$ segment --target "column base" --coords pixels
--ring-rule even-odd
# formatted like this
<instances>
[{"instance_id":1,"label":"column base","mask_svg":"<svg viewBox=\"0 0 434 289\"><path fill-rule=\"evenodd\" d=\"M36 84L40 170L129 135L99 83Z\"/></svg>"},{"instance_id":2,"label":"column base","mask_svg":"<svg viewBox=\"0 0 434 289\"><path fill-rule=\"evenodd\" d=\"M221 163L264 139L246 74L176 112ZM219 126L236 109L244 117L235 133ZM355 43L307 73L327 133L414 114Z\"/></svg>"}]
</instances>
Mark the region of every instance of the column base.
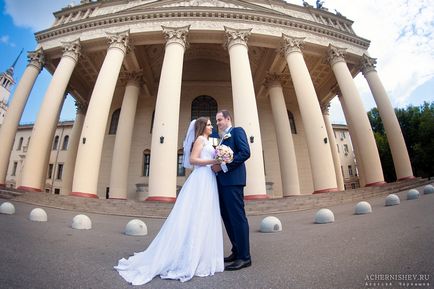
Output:
<instances>
[{"instance_id":1,"label":"column base","mask_svg":"<svg viewBox=\"0 0 434 289\"><path fill-rule=\"evenodd\" d=\"M42 192L42 190L37 188L30 187L24 186L20 186L16 189L18 190L28 192Z\"/></svg>"},{"instance_id":2,"label":"column base","mask_svg":"<svg viewBox=\"0 0 434 289\"><path fill-rule=\"evenodd\" d=\"M160 197L156 196L154 197L150 197L146 198L146 202L150 201L151 202L159 202L172 203L176 201L176 198L174 197Z\"/></svg>"},{"instance_id":3,"label":"column base","mask_svg":"<svg viewBox=\"0 0 434 289\"><path fill-rule=\"evenodd\" d=\"M401 181L406 180L413 179L417 178L414 176L410 176L406 177L400 178L396 181ZM0 186L1 188L1 183Z\"/></svg>"},{"instance_id":4,"label":"column base","mask_svg":"<svg viewBox=\"0 0 434 289\"><path fill-rule=\"evenodd\" d=\"M386 182L382 181L378 182L377 182L366 184L365 187L380 186L384 186L382 185L388 184Z\"/></svg>"},{"instance_id":5,"label":"column base","mask_svg":"<svg viewBox=\"0 0 434 289\"><path fill-rule=\"evenodd\" d=\"M114 200L127 200L127 198L123 198L113 197L109 197L109 199Z\"/></svg>"},{"instance_id":6,"label":"column base","mask_svg":"<svg viewBox=\"0 0 434 289\"><path fill-rule=\"evenodd\" d=\"M324 193L337 192L339 191L338 188L330 188L328 189L317 190L312 193L313 194L319 194Z\"/></svg>"},{"instance_id":7,"label":"column base","mask_svg":"<svg viewBox=\"0 0 434 289\"><path fill-rule=\"evenodd\" d=\"M248 201L253 200L261 200L268 199L268 197L265 193L265 195L248 195L244 196L244 200Z\"/></svg>"},{"instance_id":8,"label":"column base","mask_svg":"<svg viewBox=\"0 0 434 289\"><path fill-rule=\"evenodd\" d=\"M95 194L88 193L78 192L72 192L68 195L79 197L90 198L97 198L98 200L98 196Z\"/></svg>"}]
</instances>

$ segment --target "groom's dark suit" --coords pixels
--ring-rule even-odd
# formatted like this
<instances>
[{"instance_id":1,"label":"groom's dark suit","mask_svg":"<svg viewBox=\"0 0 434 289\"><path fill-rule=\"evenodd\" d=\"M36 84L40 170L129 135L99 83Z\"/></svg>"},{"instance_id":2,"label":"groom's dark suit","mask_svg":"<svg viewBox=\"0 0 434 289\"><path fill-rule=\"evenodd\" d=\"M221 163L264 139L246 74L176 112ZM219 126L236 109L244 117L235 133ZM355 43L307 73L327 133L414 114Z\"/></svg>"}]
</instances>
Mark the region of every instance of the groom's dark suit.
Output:
<instances>
[{"instance_id":1,"label":"groom's dark suit","mask_svg":"<svg viewBox=\"0 0 434 289\"><path fill-rule=\"evenodd\" d=\"M228 235L232 244L232 251L236 259L246 260L250 260L249 243L249 227L244 208L244 197L243 190L246 183L246 168L244 163L250 156L250 150L245 131L240 127L235 127L230 129L228 133L223 138L222 144L229 146L234 151L234 158L232 162L226 165L228 170L226 173L220 171L217 176L221 215Z\"/></svg>"}]
</instances>

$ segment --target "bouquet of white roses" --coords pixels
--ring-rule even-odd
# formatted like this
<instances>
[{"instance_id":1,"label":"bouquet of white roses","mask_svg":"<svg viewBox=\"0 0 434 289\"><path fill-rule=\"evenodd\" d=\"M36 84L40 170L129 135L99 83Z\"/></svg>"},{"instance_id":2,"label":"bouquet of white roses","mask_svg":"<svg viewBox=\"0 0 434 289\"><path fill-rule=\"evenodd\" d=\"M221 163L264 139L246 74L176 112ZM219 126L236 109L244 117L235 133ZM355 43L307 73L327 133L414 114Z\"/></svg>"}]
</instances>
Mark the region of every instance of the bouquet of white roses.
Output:
<instances>
[{"instance_id":1,"label":"bouquet of white roses","mask_svg":"<svg viewBox=\"0 0 434 289\"><path fill-rule=\"evenodd\" d=\"M233 152L231 148L225 145L221 144L222 145L218 145L215 149L215 159L225 163L227 164L232 162L233 160Z\"/></svg>"}]
</instances>

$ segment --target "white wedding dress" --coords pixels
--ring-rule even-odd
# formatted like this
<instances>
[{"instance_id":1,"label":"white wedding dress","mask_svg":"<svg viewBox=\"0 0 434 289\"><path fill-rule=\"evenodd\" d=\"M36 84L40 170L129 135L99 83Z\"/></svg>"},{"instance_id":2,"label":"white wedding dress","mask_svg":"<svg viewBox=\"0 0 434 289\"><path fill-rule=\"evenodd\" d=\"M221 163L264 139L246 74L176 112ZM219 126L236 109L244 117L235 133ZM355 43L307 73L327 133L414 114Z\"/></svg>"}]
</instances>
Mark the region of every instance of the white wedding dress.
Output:
<instances>
[{"instance_id":1,"label":"white wedding dress","mask_svg":"<svg viewBox=\"0 0 434 289\"><path fill-rule=\"evenodd\" d=\"M171 212L159 232L147 249L128 258L119 260L118 265L114 267L125 280L133 285L142 285L152 280L155 276L159 275L164 279L178 279L183 282L190 280L194 276L209 276L224 270L223 239L216 177L210 166L195 166L182 188ZM200 159L213 159L215 150L209 141L203 138L204 146L200 154Z\"/></svg>"}]
</instances>

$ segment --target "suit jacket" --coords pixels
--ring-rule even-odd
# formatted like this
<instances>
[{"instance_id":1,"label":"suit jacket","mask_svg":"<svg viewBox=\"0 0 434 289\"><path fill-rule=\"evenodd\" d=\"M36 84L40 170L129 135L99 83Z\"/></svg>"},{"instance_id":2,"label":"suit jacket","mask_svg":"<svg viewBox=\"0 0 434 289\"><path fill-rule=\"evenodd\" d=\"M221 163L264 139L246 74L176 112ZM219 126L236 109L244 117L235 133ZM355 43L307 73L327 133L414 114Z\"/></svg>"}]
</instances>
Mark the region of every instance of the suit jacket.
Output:
<instances>
[{"instance_id":1,"label":"suit jacket","mask_svg":"<svg viewBox=\"0 0 434 289\"><path fill-rule=\"evenodd\" d=\"M217 179L221 186L233 186L237 185L246 186L246 171L245 162L250 156L250 148L248 143L246 134L243 128L239 127L234 127L229 130L230 137L223 140L222 143L223 144L230 147L233 151L234 155L233 161L225 166L227 166L228 170L225 174L222 170L217 175Z\"/></svg>"}]
</instances>

